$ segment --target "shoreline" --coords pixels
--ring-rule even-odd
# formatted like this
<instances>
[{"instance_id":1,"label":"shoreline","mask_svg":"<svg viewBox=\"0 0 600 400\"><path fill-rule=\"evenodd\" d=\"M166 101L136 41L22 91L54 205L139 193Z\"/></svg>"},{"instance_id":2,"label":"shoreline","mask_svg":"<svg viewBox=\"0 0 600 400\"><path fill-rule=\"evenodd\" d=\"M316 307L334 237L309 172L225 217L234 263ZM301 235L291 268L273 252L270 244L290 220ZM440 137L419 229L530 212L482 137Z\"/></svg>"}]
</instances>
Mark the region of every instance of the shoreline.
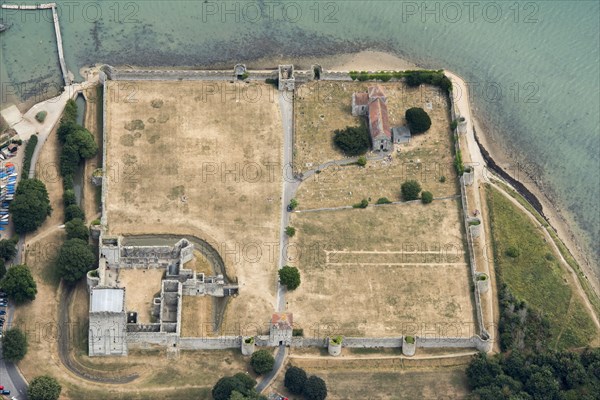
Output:
<instances>
[{"instance_id":1,"label":"shoreline","mask_svg":"<svg viewBox=\"0 0 600 400\"><path fill-rule=\"evenodd\" d=\"M577 243L578 239L569 225L570 223L550 198L533 182L524 183L511 175L502 166L510 165L510 157L503 153L502 145L491 142L485 131L481 126L485 124L485 118L478 114L478 108L468 99L468 106L471 111L473 130L479 156L475 157L497 174L530 203L533 207L548 223L579 265L596 294L600 297L600 272L589 260L594 259L594 255L589 253ZM274 69L279 63L292 62L300 69L307 69L314 64L318 64L331 71L370 70L400 70L426 68L425 66L414 63L388 52L367 50L353 53L341 53L333 55L296 57L269 56L247 61L248 69ZM465 80L450 71L444 70L447 74L461 81L461 86L466 87ZM20 108L30 108L26 102L15 105ZM195 69L197 68L181 66L180 69ZM472 154L475 149L468 149ZM222 62L217 66L224 66ZM125 67L134 67L129 64ZM589 241L589 237L584 240Z\"/></svg>"}]
</instances>

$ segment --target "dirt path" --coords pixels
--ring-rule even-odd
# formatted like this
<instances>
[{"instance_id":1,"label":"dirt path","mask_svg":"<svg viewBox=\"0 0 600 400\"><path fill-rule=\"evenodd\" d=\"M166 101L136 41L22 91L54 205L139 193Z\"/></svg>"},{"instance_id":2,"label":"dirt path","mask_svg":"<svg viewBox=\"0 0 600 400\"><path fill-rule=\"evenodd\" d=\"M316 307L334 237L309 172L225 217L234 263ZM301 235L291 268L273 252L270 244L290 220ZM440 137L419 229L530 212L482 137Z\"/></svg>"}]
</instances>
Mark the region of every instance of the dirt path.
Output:
<instances>
[{"instance_id":1,"label":"dirt path","mask_svg":"<svg viewBox=\"0 0 600 400\"><path fill-rule=\"evenodd\" d=\"M455 358L473 355L478 354L477 350L464 352L448 354L419 356L416 353L415 356L392 355L386 356L341 356L334 359L338 360L356 360L391 359L418 359L422 360ZM289 355L289 359L316 359L323 360L323 356L317 355Z\"/></svg>"}]
</instances>

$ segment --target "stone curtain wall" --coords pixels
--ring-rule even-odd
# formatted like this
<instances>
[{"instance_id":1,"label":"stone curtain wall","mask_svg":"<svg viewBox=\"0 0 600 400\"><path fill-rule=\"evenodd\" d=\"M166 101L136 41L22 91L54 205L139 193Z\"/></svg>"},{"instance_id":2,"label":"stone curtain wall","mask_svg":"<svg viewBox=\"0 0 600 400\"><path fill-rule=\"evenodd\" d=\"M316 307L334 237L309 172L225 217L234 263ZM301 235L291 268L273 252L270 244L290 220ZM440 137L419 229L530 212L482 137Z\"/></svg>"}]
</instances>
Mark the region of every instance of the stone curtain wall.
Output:
<instances>
[{"instance_id":1,"label":"stone curtain wall","mask_svg":"<svg viewBox=\"0 0 600 400\"><path fill-rule=\"evenodd\" d=\"M468 202L466 195L466 185L464 177L460 177L461 205L462 205L463 217L468 248L469 258L469 262L471 273L471 278L473 282L476 314L477 324L478 324L479 336L484 339L489 339L489 334L484 325L481 301L481 295L476 281L477 277L477 268L474 255L473 240L469 226ZM456 120L458 116L452 93L449 94L451 116L452 120ZM460 140L456 140L455 145L455 152L461 151L460 144ZM456 128L453 133L458 136L458 132Z\"/></svg>"},{"instance_id":2,"label":"stone curtain wall","mask_svg":"<svg viewBox=\"0 0 600 400\"><path fill-rule=\"evenodd\" d=\"M106 69L108 73L108 77L112 80L123 81L149 81L154 80L161 81L208 80L226 80L237 81L237 77L234 74L233 70L157 70L128 69L119 70L113 67L108 66ZM271 71L248 71L249 75L247 80L254 80L277 79L277 70Z\"/></svg>"}]
</instances>

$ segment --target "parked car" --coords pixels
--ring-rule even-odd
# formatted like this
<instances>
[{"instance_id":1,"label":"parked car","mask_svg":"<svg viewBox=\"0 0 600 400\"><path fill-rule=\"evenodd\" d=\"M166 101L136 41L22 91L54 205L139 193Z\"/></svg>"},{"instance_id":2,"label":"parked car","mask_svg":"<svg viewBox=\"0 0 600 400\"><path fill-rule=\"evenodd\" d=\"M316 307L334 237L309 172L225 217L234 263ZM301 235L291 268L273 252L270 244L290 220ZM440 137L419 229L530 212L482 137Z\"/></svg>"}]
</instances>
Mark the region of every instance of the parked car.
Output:
<instances>
[{"instance_id":1,"label":"parked car","mask_svg":"<svg viewBox=\"0 0 600 400\"><path fill-rule=\"evenodd\" d=\"M4 390L4 386L2 385L0 385L0 390Z\"/></svg>"},{"instance_id":2,"label":"parked car","mask_svg":"<svg viewBox=\"0 0 600 400\"><path fill-rule=\"evenodd\" d=\"M2 390L1 393L3 395L10 395L11 391L10 393L10 390Z\"/></svg>"},{"instance_id":3,"label":"parked car","mask_svg":"<svg viewBox=\"0 0 600 400\"><path fill-rule=\"evenodd\" d=\"M6 311L4 310L0 310L0 315L6 315Z\"/></svg>"}]
</instances>

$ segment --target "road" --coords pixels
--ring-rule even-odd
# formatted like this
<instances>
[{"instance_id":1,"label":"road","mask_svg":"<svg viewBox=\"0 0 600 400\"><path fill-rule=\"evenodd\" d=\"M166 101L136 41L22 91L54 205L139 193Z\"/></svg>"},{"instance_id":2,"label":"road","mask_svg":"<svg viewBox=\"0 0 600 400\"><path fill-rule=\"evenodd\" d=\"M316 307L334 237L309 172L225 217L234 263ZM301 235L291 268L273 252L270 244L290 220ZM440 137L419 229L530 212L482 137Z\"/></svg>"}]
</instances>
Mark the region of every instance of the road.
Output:
<instances>
[{"instance_id":1,"label":"road","mask_svg":"<svg viewBox=\"0 0 600 400\"><path fill-rule=\"evenodd\" d=\"M3 357L0 357L0 385L3 385L7 389L11 391L11 395L20 400L27 399L27 392L28 384L14 363L5 361ZM7 311L5 326L11 328L14 315L14 305L9 301L9 305L6 309L6 313ZM0 356L2 353L2 347L0 343Z\"/></svg>"},{"instance_id":2,"label":"road","mask_svg":"<svg viewBox=\"0 0 600 400\"><path fill-rule=\"evenodd\" d=\"M279 372L283 365L283 361L286 359L288 349L284 344L278 347L278 351L275 357L275 364L273 370L266 375L264 377L261 381L256 387L256 392L260 393L266 389L267 387Z\"/></svg>"},{"instance_id":3,"label":"road","mask_svg":"<svg viewBox=\"0 0 600 400\"><path fill-rule=\"evenodd\" d=\"M286 208L294 196L300 181L294 177L292 164L293 150L293 102L291 101L289 92L279 91L279 102L282 116L283 134L283 164L282 173L283 177L282 188L282 198L280 224L280 247L278 267L282 268L287 261L287 253L288 239L285 230L289 223L289 214ZM282 312L286 310L285 293L286 289L280 284L278 284L276 306L277 312Z\"/></svg>"}]
</instances>

